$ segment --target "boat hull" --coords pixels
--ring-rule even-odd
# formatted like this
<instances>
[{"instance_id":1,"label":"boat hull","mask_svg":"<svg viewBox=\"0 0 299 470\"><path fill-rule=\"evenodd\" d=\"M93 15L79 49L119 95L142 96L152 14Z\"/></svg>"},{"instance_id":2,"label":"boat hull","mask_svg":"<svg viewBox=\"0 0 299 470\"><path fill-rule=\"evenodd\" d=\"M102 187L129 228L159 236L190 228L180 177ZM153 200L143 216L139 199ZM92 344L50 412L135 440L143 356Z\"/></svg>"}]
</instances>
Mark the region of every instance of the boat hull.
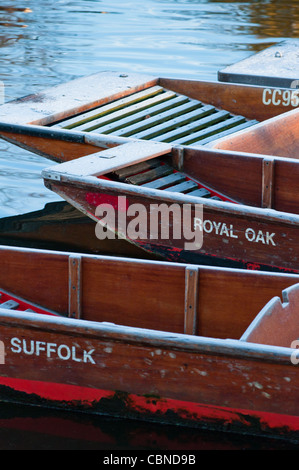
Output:
<instances>
[{"instance_id":1,"label":"boat hull","mask_svg":"<svg viewBox=\"0 0 299 470\"><path fill-rule=\"evenodd\" d=\"M296 397L299 384L297 369L291 361L292 350L288 348L270 347L231 340L221 340L122 327L79 320L61 319L45 316L41 319L36 314L2 313L0 319L2 344L6 353L0 381L0 400L6 402L47 407L93 414L198 428L280 438L295 441L299 439L299 416Z\"/></svg>"},{"instance_id":2,"label":"boat hull","mask_svg":"<svg viewBox=\"0 0 299 470\"><path fill-rule=\"evenodd\" d=\"M91 218L96 221L95 231L98 237L106 237L102 227L107 227L115 236L128 241L166 260L191 263L265 270L298 273L298 215L282 213L265 209L258 209L219 201L207 202L202 198L196 198L186 195L177 195L164 191L139 189L129 185L89 177L85 178L61 174L55 181L55 174L44 171L45 185ZM145 213L140 225L146 226L147 232L141 231L130 232L130 224L136 224L137 218L127 216L133 207ZM151 229L151 213L167 207L165 212L170 217L166 220L160 219L153 237ZM190 207L190 214L188 238L184 236L185 221L183 217L184 207ZM171 208L175 208L180 217L179 228L175 234L176 219L171 217ZM111 208L112 219L104 216L104 207ZM201 213L197 217L197 207ZM163 228L168 232L163 236ZM191 234L193 238L190 246Z\"/></svg>"},{"instance_id":3,"label":"boat hull","mask_svg":"<svg viewBox=\"0 0 299 470\"><path fill-rule=\"evenodd\" d=\"M299 442L299 416L291 416L283 414L243 409L231 409L226 407L214 406L159 397L148 397L116 391L110 391L65 385L21 380L0 378L0 401L8 403L47 407L51 409L59 409L70 412L76 412L109 417L143 421L166 425L185 427L220 432L236 433L267 438L281 439L295 442Z\"/></svg>"}]
</instances>

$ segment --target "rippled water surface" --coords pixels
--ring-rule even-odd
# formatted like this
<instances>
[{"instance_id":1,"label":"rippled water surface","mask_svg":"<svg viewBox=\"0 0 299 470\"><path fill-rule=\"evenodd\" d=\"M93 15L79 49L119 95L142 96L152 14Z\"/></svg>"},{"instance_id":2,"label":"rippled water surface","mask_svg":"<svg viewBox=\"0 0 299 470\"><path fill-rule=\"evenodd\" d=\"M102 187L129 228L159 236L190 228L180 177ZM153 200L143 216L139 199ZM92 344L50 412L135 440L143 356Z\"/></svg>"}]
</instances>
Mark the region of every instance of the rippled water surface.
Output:
<instances>
[{"instance_id":1,"label":"rippled water surface","mask_svg":"<svg viewBox=\"0 0 299 470\"><path fill-rule=\"evenodd\" d=\"M2 0L0 8L0 79L4 84L6 102L77 77L103 70L114 70L124 72L143 72L161 76L216 80L218 70L282 40L299 36L299 6L297 1L268 0L254 1L162 0L123 1L119 0ZM0 140L0 217L22 213L43 208L46 203L58 199L57 195L44 188L39 172L51 162ZM10 449L17 447L16 441L2 429L2 445L8 439ZM32 430L30 445L34 448L34 436L41 436L40 431ZM36 448L47 448L48 442L41 444L36 437ZM239 447L246 446L243 440Z\"/></svg>"}]
</instances>

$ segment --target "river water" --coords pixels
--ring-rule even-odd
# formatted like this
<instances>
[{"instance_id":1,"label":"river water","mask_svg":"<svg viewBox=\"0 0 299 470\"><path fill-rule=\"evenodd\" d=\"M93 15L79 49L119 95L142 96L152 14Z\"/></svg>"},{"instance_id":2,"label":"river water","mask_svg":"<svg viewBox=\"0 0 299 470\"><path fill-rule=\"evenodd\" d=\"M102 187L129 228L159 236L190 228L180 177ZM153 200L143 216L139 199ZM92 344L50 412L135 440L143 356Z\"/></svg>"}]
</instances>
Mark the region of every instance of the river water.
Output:
<instances>
[{"instance_id":1,"label":"river water","mask_svg":"<svg viewBox=\"0 0 299 470\"><path fill-rule=\"evenodd\" d=\"M187 0L130 0L1 0L0 5L0 79L4 84L5 102L33 93L80 76L104 70L114 70L122 72L144 72L158 76L217 80L217 71L282 40L297 37L299 30L299 6L297 1L269 0L249 1ZM285 448L283 444L276 444L240 437L233 439L213 434L184 430L106 420L92 421L88 418L33 410L26 410L0 405L0 446L1 450L100 449L227 449ZM41 170L50 164L47 160L2 141L0 145L0 217L15 215L42 209L46 203L59 200L58 196L44 188L40 175Z\"/></svg>"}]
</instances>

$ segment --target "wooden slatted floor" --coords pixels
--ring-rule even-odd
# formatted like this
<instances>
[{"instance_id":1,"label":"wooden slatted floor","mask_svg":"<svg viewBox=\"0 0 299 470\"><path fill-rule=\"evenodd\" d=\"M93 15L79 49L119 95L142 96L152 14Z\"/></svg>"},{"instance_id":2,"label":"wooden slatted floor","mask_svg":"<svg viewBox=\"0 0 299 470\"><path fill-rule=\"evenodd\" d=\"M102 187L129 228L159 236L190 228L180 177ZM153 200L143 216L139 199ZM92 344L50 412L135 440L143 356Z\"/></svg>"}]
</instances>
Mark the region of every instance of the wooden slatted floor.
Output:
<instances>
[{"instance_id":1,"label":"wooden slatted floor","mask_svg":"<svg viewBox=\"0 0 299 470\"><path fill-rule=\"evenodd\" d=\"M193 196L227 201L228 199L206 188L198 182L192 180L182 173L176 170L170 165L159 158L139 163L116 171L109 175L112 179L116 179L124 183L136 185L148 188L163 190L186 194Z\"/></svg>"},{"instance_id":2,"label":"wooden slatted floor","mask_svg":"<svg viewBox=\"0 0 299 470\"><path fill-rule=\"evenodd\" d=\"M152 140L190 146L204 145L214 140L258 123L256 121L248 120L241 116L235 116L226 111L217 109L212 106L165 89L159 86L154 86L114 101L110 103L55 124L52 126L64 129L71 129L93 133L110 134L126 137L132 137L137 139Z\"/></svg>"}]
</instances>

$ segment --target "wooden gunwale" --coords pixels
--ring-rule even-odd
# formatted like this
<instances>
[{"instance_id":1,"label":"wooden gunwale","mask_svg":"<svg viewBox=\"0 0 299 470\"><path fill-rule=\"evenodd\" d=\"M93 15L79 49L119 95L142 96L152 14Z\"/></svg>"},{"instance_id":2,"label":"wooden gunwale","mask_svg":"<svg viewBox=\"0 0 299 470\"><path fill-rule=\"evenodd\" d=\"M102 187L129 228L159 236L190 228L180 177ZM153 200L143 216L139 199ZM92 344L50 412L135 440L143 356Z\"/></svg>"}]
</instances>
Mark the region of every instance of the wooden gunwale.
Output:
<instances>
[{"instance_id":1,"label":"wooden gunwale","mask_svg":"<svg viewBox=\"0 0 299 470\"><path fill-rule=\"evenodd\" d=\"M222 201L216 201L193 196L186 194L172 193L162 190L135 186L120 182L101 179L94 176L83 176L64 173L63 164L54 167L50 167L43 170L42 175L46 183L51 181L82 188L89 188L100 192L112 190L117 192L121 195L128 195L139 196L150 199L154 201L163 201L171 203L192 204L204 204L204 206L211 209L216 212L222 213L224 211L237 216L249 215L258 219L266 219L270 222L286 223L295 226L299 225L299 215L295 214L285 213L266 208L249 207L245 205L238 204Z\"/></svg>"},{"instance_id":2,"label":"wooden gunwale","mask_svg":"<svg viewBox=\"0 0 299 470\"><path fill-rule=\"evenodd\" d=\"M0 316L0 325L4 326L19 327L28 330L37 330L52 333L61 333L80 338L103 340L106 342L114 341L125 344L140 345L151 347L162 347L168 350L174 350L197 354L201 353L205 353L209 355L225 355L231 357L248 358L273 363L273 362L293 367L290 358L293 349L291 348L259 344L245 342L240 340L209 338L198 336L168 332L110 324L107 322L100 323L87 320L74 319L24 312L12 312L11 310L1 309Z\"/></svg>"}]
</instances>

